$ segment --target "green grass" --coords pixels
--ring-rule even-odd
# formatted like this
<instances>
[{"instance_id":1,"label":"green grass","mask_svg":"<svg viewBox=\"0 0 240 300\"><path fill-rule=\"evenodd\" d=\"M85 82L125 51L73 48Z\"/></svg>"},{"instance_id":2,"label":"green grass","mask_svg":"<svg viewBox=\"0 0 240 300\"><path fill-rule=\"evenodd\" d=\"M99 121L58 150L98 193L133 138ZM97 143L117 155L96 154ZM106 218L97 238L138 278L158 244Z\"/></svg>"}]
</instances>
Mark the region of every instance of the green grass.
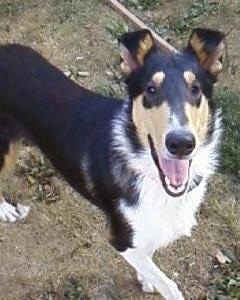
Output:
<instances>
[{"instance_id":1,"label":"green grass","mask_svg":"<svg viewBox=\"0 0 240 300\"><path fill-rule=\"evenodd\" d=\"M99 4L96 1L92 0L88 0L88 5L85 5L84 1L80 0L50 0L50 2L52 9L52 16L56 17L58 20L60 24L69 23L76 23L77 21L78 26L84 25L88 15L93 13L94 9L95 11L95 6Z\"/></svg>"},{"instance_id":2,"label":"green grass","mask_svg":"<svg viewBox=\"0 0 240 300\"><path fill-rule=\"evenodd\" d=\"M64 289L65 289L64 294L64 299L73 300L87 300L89 299L85 293L83 288L78 280L74 278L68 278L65 280L65 284Z\"/></svg>"},{"instance_id":3,"label":"green grass","mask_svg":"<svg viewBox=\"0 0 240 300\"><path fill-rule=\"evenodd\" d=\"M187 9L185 14L178 13L175 19L170 20L169 25L170 23L170 27L169 29L174 31L176 34L180 35L190 30L190 28L194 27L199 20L200 18L205 17L216 14L217 11L219 7L219 5L217 1L213 1L201 0L199 1L191 1L191 2Z\"/></svg>"},{"instance_id":4,"label":"green grass","mask_svg":"<svg viewBox=\"0 0 240 300\"><path fill-rule=\"evenodd\" d=\"M107 32L110 36L110 37L113 42L117 42L117 39L124 33L128 31L128 26L126 23L112 17L108 19L106 23L106 28Z\"/></svg>"},{"instance_id":5,"label":"green grass","mask_svg":"<svg viewBox=\"0 0 240 300\"><path fill-rule=\"evenodd\" d=\"M60 299L65 300L88 300L90 299L87 295L79 280L77 278L73 277L66 277L58 288L51 288L47 291L42 293L41 297L37 298L39 299L44 300L56 300Z\"/></svg>"},{"instance_id":6,"label":"green grass","mask_svg":"<svg viewBox=\"0 0 240 300\"><path fill-rule=\"evenodd\" d=\"M221 150L221 161L220 168L221 172L234 175L240 178L240 115L240 105L239 92L230 90L227 88L221 89L216 93L216 99L219 104L222 108L222 112L224 127L224 132L222 145Z\"/></svg>"},{"instance_id":7,"label":"green grass","mask_svg":"<svg viewBox=\"0 0 240 300\"><path fill-rule=\"evenodd\" d=\"M152 8L161 1L158 0L123 0L119 2L121 2L126 5L133 7L139 10L141 10L154 9Z\"/></svg>"},{"instance_id":8,"label":"green grass","mask_svg":"<svg viewBox=\"0 0 240 300\"><path fill-rule=\"evenodd\" d=\"M222 267L222 276L216 280L216 293L215 300L239 300L240 298L240 264L239 260L235 260L235 261Z\"/></svg>"},{"instance_id":9,"label":"green grass","mask_svg":"<svg viewBox=\"0 0 240 300\"><path fill-rule=\"evenodd\" d=\"M3 17L10 17L14 16L18 14L25 9L26 9L25 1L17 0L10 0L6 1L1 1L0 4L0 16Z\"/></svg>"},{"instance_id":10,"label":"green grass","mask_svg":"<svg viewBox=\"0 0 240 300\"><path fill-rule=\"evenodd\" d=\"M36 150L30 150L27 156L18 161L16 173L20 176L24 176L28 185L31 190L32 194L32 199L35 201L43 201L49 204L56 201L60 200L60 194L59 187L57 187L54 181L57 175L55 171L52 166L46 158Z\"/></svg>"},{"instance_id":11,"label":"green grass","mask_svg":"<svg viewBox=\"0 0 240 300\"><path fill-rule=\"evenodd\" d=\"M196 26L202 19L213 15L217 13L221 9L223 9L222 5L221 5L216 1L199 0L201 1L190 1L186 8L182 8L178 7L178 0L175 7L175 13L167 16L161 24L157 23L153 24L153 28L160 34L162 34L167 31L174 33L178 36L182 35L189 32L192 28Z\"/></svg>"}]
</instances>

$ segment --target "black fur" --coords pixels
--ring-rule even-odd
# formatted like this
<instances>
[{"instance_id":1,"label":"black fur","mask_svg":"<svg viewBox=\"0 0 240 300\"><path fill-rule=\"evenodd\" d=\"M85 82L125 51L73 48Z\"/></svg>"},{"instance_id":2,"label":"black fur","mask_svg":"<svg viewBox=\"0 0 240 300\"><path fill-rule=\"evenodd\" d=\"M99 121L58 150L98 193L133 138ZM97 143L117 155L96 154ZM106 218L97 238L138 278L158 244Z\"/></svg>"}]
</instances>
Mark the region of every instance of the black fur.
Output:
<instances>
[{"instance_id":1,"label":"black fur","mask_svg":"<svg viewBox=\"0 0 240 300\"><path fill-rule=\"evenodd\" d=\"M215 109L212 100L212 92L213 80L205 70L200 67L192 50L187 48L179 54L171 55L160 54L155 45L151 43L147 53L143 53L144 61L130 75L127 80L130 98L128 102L102 96L94 93L80 86L65 76L62 72L52 65L40 55L30 48L15 44L0 47L0 169L4 166L5 157L9 151L10 144L19 139L25 139L30 140L40 148L56 168L73 188L98 207L104 211L110 223L111 237L110 241L117 250L123 251L132 246L132 228L119 210L120 200L125 201L127 206L136 206L138 202L141 176L129 167L129 155L124 155L117 147L113 147L114 137L113 127L116 120L122 123L121 130L124 130L126 141L120 141L121 146L127 146L134 155L138 155L144 148L138 136L136 128L132 121L132 105L135 97L145 92L146 107L159 106L164 101L168 101L170 108L178 114L182 114L180 119L183 124L188 121L182 108L186 100L193 105L199 105L197 98L189 95L189 88L183 78L183 71L192 70L200 83L203 93L209 98L209 104L213 114ZM147 30L125 34L121 40L130 52L137 65L139 41L152 33ZM167 75L163 83L154 96L146 93L149 81L156 71L162 71ZM209 140L213 132L213 125L209 123Z\"/></svg>"},{"instance_id":2,"label":"black fur","mask_svg":"<svg viewBox=\"0 0 240 300\"><path fill-rule=\"evenodd\" d=\"M111 221L112 243L119 251L131 246L131 228L118 210L118 201L130 191L124 191L114 182L111 170L111 130L113 117L120 113L123 104L121 100L109 98L91 92L76 84L32 49L18 45L9 45L0 47L0 162L3 166L4 155L7 154L10 142L20 138L29 139L38 146L73 188L105 212ZM93 185L88 189L86 171ZM128 129L131 135L135 135L134 129L131 124ZM88 162L87 169L82 166L86 158ZM138 147L137 140L133 147Z\"/></svg>"}]
</instances>

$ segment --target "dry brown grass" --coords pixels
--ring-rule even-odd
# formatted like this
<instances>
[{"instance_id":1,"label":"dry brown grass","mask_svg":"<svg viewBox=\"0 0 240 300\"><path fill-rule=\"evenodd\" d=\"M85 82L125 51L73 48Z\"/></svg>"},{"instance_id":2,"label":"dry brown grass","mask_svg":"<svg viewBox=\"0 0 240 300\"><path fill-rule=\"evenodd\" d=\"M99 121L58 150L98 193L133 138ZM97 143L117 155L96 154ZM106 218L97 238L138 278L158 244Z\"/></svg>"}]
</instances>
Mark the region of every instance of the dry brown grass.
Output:
<instances>
[{"instance_id":1,"label":"dry brown grass","mask_svg":"<svg viewBox=\"0 0 240 300\"><path fill-rule=\"evenodd\" d=\"M143 295L138 287L132 270L113 250L107 243L106 238L105 222L101 213L69 188L54 171L35 148L26 148L21 153L15 173L2 184L2 189L10 198L19 200L23 203L29 203L32 207L31 213L27 219L17 224L8 225L0 224L0 299L6 300L19 299L127 299L159 299L159 296ZM19 42L35 48L64 71L71 70L88 71L90 76L83 78L74 78L82 84L95 89L104 89L115 83L116 72L111 66L116 66L118 51L109 34L109 22L122 22L114 13L99 1L95 0L73 1L54 0L34 1L9 0L0 2L0 43ZM218 248L231 252L239 247L240 233L240 217L239 184L234 184L228 176L218 175L212 181L207 198L199 214L199 226L194 230L192 238L180 240L157 254L155 259L170 276L176 280L189 299L197 299L205 295L213 296L215 292L212 284L221 272L215 263L214 256ZM238 48L237 37L230 35L230 55L234 56ZM234 76L232 84L237 80Z\"/></svg>"}]
</instances>

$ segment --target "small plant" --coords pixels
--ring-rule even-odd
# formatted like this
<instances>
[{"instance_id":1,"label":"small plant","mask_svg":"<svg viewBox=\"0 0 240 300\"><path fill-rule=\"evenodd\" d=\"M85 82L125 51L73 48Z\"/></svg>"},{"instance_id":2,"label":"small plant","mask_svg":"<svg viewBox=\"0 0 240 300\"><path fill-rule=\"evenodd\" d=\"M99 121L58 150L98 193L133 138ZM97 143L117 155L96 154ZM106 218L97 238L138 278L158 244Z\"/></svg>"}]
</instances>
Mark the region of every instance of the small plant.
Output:
<instances>
[{"instance_id":1,"label":"small plant","mask_svg":"<svg viewBox=\"0 0 240 300\"><path fill-rule=\"evenodd\" d=\"M49 204L56 201L60 200L60 194L59 187L54 184L54 180L57 176L55 171L52 167L50 163L46 160L44 156L36 153L31 149L26 156L18 161L17 168L17 173L24 176L27 182L30 187L33 194L32 199L38 201L44 201Z\"/></svg>"},{"instance_id":2,"label":"small plant","mask_svg":"<svg viewBox=\"0 0 240 300\"><path fill-rule=\"evenodd\" d=\"M217 281L216 285L217 291L216 290L215 300L236 300L240 299L240 266L239 262L236 261L232 263L223 267L223 274Z\"/></svg>"},{"instance_id":3,"label":"small plant","mask_svg":"<svg viewBox=\"0 0 240 300\"><path fill-rule=\"evenodd\" d=\"M170 27L169 29L173 30L176 34L182 34L187 31L196 24L200 17L205 16L214 15L217 11L219 5L217 1L213 1L202 0L198 1L191 1L191 3L186 12L182 17L182 15L178 13L177 18L174 20L169 19Z\"/></svg>"},{"instance_id":4,"label":"small plant","mask_svg":"<svg viewBox=\"0 0 240 300\"><path fill-rule=\"evenodd\" d=\"M0 16L2 17L4 17L9 16L7 17L13 16L19 13L20 10L24 10L23 9L25 6L24 1L14 0L9 0L7 1L2 1L2 3L0 3Z\"/></svg>"},{"instance_id":5,"label":"small plant","mask_svg":"<svg viewBox=\"0 0 240 300\"><path fill-rule=\"evenodd\" d=\"M80 283L77 279L73 278L69 277L71 278L66 278L65 283L64 299L69 300L87 300L89 299L85 293Z\"/></svg>"},{"instance_id":6,"label":"small plant","mask_svg":"<svg viewBox=\"0 0 240 300\"><path fill-rule=\"evenodd\" d=\"M157 0L122 0L121 2L124 4L128 5L137 9L140 10L152 9L152 8L161 1Z\"/></svg>"},{"instance_id":7,"label":"small plant","mask_svg":"<svg viewBox=\"0 0 240 300\"><path fill-rule=\"evenodd\" d=\"M42 292L41 296L37 298L37 299L46 300L60 300L58 299L67 300L88 300L90 299L85 292L85 291L80 282L77 278L73 277L68 277L67 275L60 284L60 286L56 287L53 286L53 283L49 282L51 287L46 291ZM32 297L28 299L36 299Z\"/></svg>"},{"instance_id":8,"label":"small plant","mask_svg":"<svg viewBox=\"0 0 240 300\"><path fill-rule=\"evenodd\" d=\"M128 27L126 23L122 22L117 19L110 18L112 19L109 19L106 25L106 28L107 32L110 36L113 41L113 42L117 42L117 39L124 33L128 31Z\"/></svg>"}]
</instances>

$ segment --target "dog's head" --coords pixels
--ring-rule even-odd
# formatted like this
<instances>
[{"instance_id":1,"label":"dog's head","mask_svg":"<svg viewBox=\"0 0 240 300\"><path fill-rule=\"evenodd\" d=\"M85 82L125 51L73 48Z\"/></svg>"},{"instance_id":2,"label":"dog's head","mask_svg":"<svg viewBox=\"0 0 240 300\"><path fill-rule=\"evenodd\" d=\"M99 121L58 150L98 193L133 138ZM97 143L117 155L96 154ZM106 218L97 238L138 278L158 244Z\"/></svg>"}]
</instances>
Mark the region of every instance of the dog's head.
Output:
<instances>
[{"instance_id":1,"label":"dog's head","mask_svg":"<svg viewBox=\"0 0 240 300\"><path fill-rule=\"evenodd\" d=\"M221 58L224 42L224 34L220 32L211 30L198 28L193 30L186 47L176 54L164 54L157 48L150 30L142 30L124 34L120 40L120 49L122 61L121 66L122 70L125 74L130 98L132 102L132 120L136 128L138 136L143 146L151 150L152 157L158 167L162 183L167 193L173 196L181 196L186 190L188 186L191 163L199 149L204 144L210 143L214 128L213 120L215 109L212 97L213 87L222 68Z\"/></svg>"}]
</instances>

